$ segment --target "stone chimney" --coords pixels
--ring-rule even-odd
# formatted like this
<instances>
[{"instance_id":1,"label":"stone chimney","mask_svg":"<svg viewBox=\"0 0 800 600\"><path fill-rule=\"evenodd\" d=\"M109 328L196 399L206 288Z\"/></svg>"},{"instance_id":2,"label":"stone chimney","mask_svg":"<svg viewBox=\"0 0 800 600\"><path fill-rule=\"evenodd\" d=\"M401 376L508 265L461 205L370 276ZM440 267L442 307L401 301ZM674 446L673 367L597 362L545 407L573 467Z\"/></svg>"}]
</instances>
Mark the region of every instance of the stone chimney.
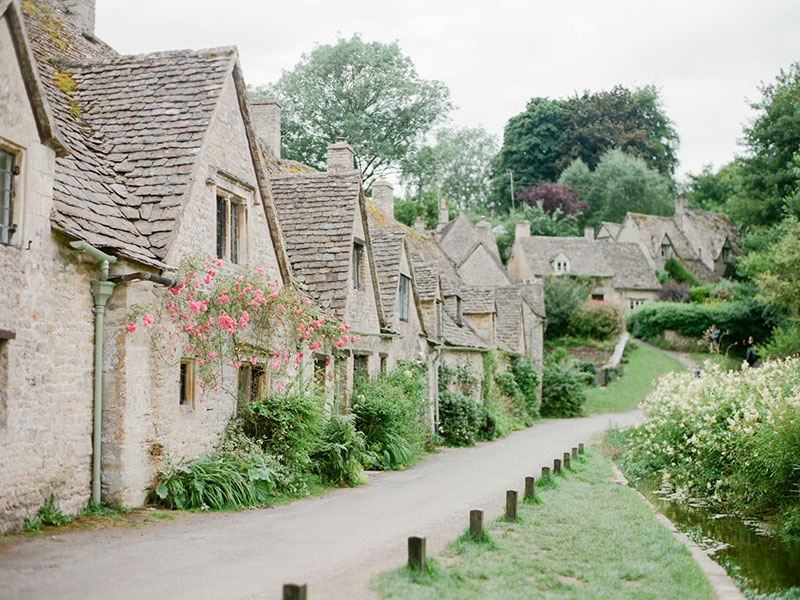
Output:
<instances>
[{"instance_id":1,"label":"stone chimney","mask_svg":"<svg viewBox=\"0 0 800 600\"><path fill-rule=\"evenodd\" d=\"M484 219L483 219L476 224L476 228L478 233L479 239L487 244L491 249L494 243L491 224Z\"/></svg>"},{"instance_id":2,"label":"stone chimney","mask_svg":"<svg viewBox=\"0 0 800 600\"><path fill-rule=\"evenodd\" d=\"M327 171L354 170L354 152L350 145L345 140L343 137L339 137L336 142L327 146Z\"/></svg>"},{"instance_id":3,"label":"stone chimney","mask_svg":"<svg viewBox=\"0 0 800 600\"><path fill-rule=\"evenodd\" d=\"M257 136L271 151L274 156L279 160L281 156L281 106L275 98L255 98L250 100L251 116L253 125Z\"/></svg>"},{"instance_id":4,"label":"stone chimney","mask_svg":"<svg viewBox=\"0 0 800 600\"><path fill-rule=\"evenodd\" d=\"M425 225L423 220L421 216L417 216L416 218L413 226L414 230L421 233L425 231Z\"/></svg>"},{"instance_id":5,"label":"stone chimney","mask_svg":"<svg viewBox=\"0 0 800 600\"><path fill-rule=\"evenodd\" d=\"M594 227L588 226L584 228L584 235L585 239L592 241L594 241L595 237L595 234Z\"/></svg>"},{"instance_id":6,"label":"stone chimney","mask_svg":"<svg viewBox=\"0 0 800 600\"><path fill-rule=\"evenodd\" d=\"M439 204L438 215L437 232L441 231L449 222L449 212L446 205L446 201L445 197L440 197Z\"/></svg>"},{"instance_id":7,"label":"stone chimney","mask_svg":"<svg viewBox=\"0 0 800 600\"><path fill-rule=\"evenodd\" d=\"M79 28L83 32L94 36L95 30L96 0L63 0L63 5L73 24Z\"/></svg>"},{"instance_id":8,"label":"stone chimney","mask_svg":"<svg viewBox=\"0 0 800 600\"><path fill-rule=\"evenodd\" d=\"M382 178L372 183L372 199L379 207L385 216L390 219L394 219L394 201L393 186L386 180Z\"/></svg>"},{"instance_id":9,"label":"stone chimney","mask_svg":"<svg viewBox=\"0 0 800 600\"><path fill-rule=\"evenodd\" d=\"M530 221L525 220L515 222L515 240L518 239L530 237Z\"/></svg>"},{"instance_id":10,"label":"stone chimney","mask_svg":"<svg viewBox=\"0 0 800 600\"><path fill-rule=\"evenodd\" d=\"M684 219L686 214L687 204L687 200L686 196L679 195L675 197L675 203L674 219L679 230L683 231L684 225Z\"/></svg>"}]
</instances>

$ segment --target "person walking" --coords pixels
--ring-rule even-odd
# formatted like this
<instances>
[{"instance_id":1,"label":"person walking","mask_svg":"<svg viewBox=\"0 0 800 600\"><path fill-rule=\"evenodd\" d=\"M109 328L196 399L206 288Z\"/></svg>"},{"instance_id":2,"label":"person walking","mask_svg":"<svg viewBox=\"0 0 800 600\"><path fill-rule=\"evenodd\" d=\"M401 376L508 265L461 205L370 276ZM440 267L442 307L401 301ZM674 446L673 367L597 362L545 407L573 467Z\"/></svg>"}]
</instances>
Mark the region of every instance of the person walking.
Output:
<instances>
[{"instance_id":1,"label":"person walking","mask_svg":"<svg viewBox=\"0 0 800 600\"><path fill-rule=\"evenodd\" d=\"M745 348L745 359L750 367L754 365L757 360L757 358L754 347L754 340L753 336L749 336L747 340L743 341Z\"/></svg>"}]
</instances>

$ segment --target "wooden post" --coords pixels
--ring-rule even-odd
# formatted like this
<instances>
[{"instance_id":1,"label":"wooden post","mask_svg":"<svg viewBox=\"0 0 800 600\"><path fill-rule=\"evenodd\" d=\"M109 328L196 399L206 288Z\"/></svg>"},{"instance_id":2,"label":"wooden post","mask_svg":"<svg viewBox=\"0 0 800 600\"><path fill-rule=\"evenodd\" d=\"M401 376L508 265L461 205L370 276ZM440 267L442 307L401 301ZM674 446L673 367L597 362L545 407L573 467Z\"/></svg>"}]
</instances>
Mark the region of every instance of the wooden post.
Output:
<instances>
[{"instance_id":1,"label":"wooden post","mask_svg":"<svg viewBox=\"0 0 800 600\"><path fill-rule=\"evenodd\" d=\"M535 495L535 482L534 477L525 477L525 486L524 497L529 499L533 499Z\"/></svg>"},{"instance_id":2,"label":"wooden post","mask_svg":"<svg viewBox=\"0 0 800 600\"><path fill-rule=\"evenodd\" d=\"M561 474L561 460L559 459L554 459L554 465L553 470L554 474Z\"/></svg>"},{"instance_id":3,"label":"wooden post","mask_svg":"<svg viewBox=\"0 0 800 600\"><path fill-rule=\"evenodd\" d=\"M578 453L580 454L584 454L584 445L583 443L579 443L578 449Z\"/></svg>"},{"instance_id":4,"label":"wooden post","mask_svg":"<svg viewBox=\"0 0 800 600\"><path fill-rule=\"evenodd\" d=\"M573 447L571 450L571 454L572 458L577 458L578 453L578 449L577 447Z\"/></svg>"},{"instance_id":5,"label":"wooden post","mask_svg":"<svg viewBox=\"0 0 800 600\"><path fill-rule=\"evenodd\" d=\"M549 477L550 475L550 468L548 467L542 467L541 477Z\"/></svg>"},{"instance_id":6,"label":"wooden post","mask_svg":"<svg viewBox=\"0 0 800 600\"><path fill-rule=\"evenodd\" d=\"M570 454L569 452L565 452L564 454L563 452L563 463L564 469L571 469Z\"/></svg>"},{"instance_id":7,"label":"wooden post","mask_svg":"<svg viewBox=\"0 0 800 600\"><path fill-rule=\"evenodd\" d=\"M469 531L472 537L476 539L480 539L482 535L483 529L483 511L475 509L470 511Z\"/></svg>"},{"instance_id":8,"label":"wooden post","mask_svg":"<svg viewBox=\"0 0 800 600\"><path fill-rule=\"evenodd\" d=\"M425 569L426 559L426 538L422 537L408 537L408 567L414 570L418 570L422 573Z\"/></svg>"},{"instance_id":9,"label":"wooden post","mask_svg":"<svg viewBox=\"0 0 800 600\"><path fill-rule=\"evenodd\" d=\"M307 585L305 584L300 585L296 584L284 584L283 589L283 600L307 600Z\"/></svg>"},{"instance_id":10,"label":"wooden post","mask_svg":"<svg viewBox=\"0 0 800 600\"><path fill-rule=\"evenodd\" d=\"M506 496L506 509L505 516L508 521L516 521L517 517L517 490L508 490Z\"/></svg>"}]
</instances>

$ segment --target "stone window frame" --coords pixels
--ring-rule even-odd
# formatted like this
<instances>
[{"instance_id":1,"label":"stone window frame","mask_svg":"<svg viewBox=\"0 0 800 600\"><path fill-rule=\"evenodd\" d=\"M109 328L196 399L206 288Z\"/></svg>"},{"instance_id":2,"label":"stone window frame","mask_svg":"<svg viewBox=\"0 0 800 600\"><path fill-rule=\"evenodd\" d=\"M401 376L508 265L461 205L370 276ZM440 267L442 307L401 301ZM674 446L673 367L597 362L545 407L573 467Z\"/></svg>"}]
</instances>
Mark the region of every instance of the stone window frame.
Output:
<instances>
[{"instance_id":1,"label":"stone window frame","mask_svg":"<svg viewBox=\"0 0 800 600\"><path fill-rule=\"evenodd\" d=\"M366 245L364 241L357 237L354 238L352 256L352 267L353 275L352 277L353 289L358 290L364 290L365 268L365 257Z\"/></svg>"},{"instance_id":2,"label":"stone window frame","mask_svg":"<svg viewBox=\"0 0 800 600\"><path fill-rule=\"evenodd\" d=\"M630 298L629 301L630 310L633 310L647 303L647 299L637 298Z\"/></svg>"},{"instance_id":3,"label":"stone window frame","mask_svg":"<svg viewBox=\"0 0 800 600\"><path fill-rule=\"evenodd\" d=\"M249 221L250 207L257 204L257 200L255 187L219 169L215 169L213 181L215 185L215 201L214 206L215 228L215 237L214 252L217 257L230 263L245 266L249 263ZM224 203L223 224L220 228L220 200Z\"/></svg>"},{"instance_id":4,"label":"stone window frame","mask_svg":"<svg viewBox=\"0 0 800 600\"><path fill-rule=\"evenodd\" d=\"M660 248L660 254L661 258L669 259L670 257L670 250L671 246L669 242L665 241L662 241Z\"/></svg>"},{"instance_id":5,"label":"stone window frame","mask_svg":"<svg viewBox=\"0 0 800 600\"><path fill-rule=\"evenodd\" d=\"M252 365L248 364L239 366L237 380L237 395L243 406L262 399L268 394L270 382L269 371L262 365Z\"/></svg>"},{"instance_id":6,"label":"stone window frame","mask_svg":"<svg viewBox=\"0 0 800 600\"><path fill-rule=\"evenodd\" d=\"M721 256L723 263L730 263L731 261L731 248L727 245L722 248L721 252Z\"/></svg>"},{"instance_id":7,"label":"stone window frame","mask_svg":"<svg viewBox=\"0 0 800 600\"><path fill-rule=\"evenodd\" d=\"M0 152L11 157L11 168L7 170L9 185L8 204L9 216L7 229L3 224L0 216L0 245L13 246L21 245L20 239L24 214L24 181L22 176L24 157L24 149L0 137ZM3 190L0 188L0 204L2 202ZM0 205L0 211L4 208Z\"/></svg>"},{"instance_id":8,"label":"stone window frame","mask_svg":"<svg viewBox=\"0 0 800 600\"><path fill-rule=\"evenodd\" d=\"M411 277L401 272L399 277L398 288L398 314L400 321L408 322L409 318L409 312L411 284Z\"/></svg>"},{"instance_id":9,"label":"stone window frame","mask_svg":"<svg viewBox=\"0 0 800 600\"><path fill-rule=\"evenodd\" d=\"M196 383L197 379L196 366L196 360L192 358L182 358L179 365L179 406L188 410L194 409L196 401Z\"/></svg>"},{"instance_id":10,"label":"stone window frame","mask_svg":"<svg viewBox=\"0 0 800 600\"><path fill-rule=\"evenodd\" d=\"M355 381L357 377L369 378L369 353L363 352L353 352L353 381Z\"/></svg>"}]
</instances>

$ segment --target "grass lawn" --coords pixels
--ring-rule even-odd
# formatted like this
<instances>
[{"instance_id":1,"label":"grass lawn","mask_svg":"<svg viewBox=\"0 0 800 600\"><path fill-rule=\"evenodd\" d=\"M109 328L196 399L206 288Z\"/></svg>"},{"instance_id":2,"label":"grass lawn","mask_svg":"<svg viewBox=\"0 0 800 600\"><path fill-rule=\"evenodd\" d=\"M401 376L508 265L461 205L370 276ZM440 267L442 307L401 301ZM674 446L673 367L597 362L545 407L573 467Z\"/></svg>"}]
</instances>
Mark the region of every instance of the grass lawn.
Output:
<instances>
[{"instance_id":1,"label":"grass lawn","mask_svg":"<svg viewBox=\"0 0 800 600\"><path fill-rule=\"evenodd\" d=\"M704 365L705 361L709 360L714 364L719 365L722 369L727 371L734 370L739 370L743 361L743 358L730 356L726 356L721 354L712 354L701 352L692 352L690 355L692 359L699 365Z\"/></svg>"},{"instance_id":2,"label":"grass lawn","mask_svg":"<svg viewBox=\"0 0 800 600\"><path fill-rule=\"evenodd\" d=\"M648 506L630 488L608 481L612 473L609 459L590 451L582 462L576 462L570 474L554 477L556 487L539 491L537 504L520 503L518 512L519 520L513 524L500 519L488 525L489 538L477 543L466 534L448 546L438 559L429 559L429 568L424 575L414 574L406 567L378 575L371 583L381 598L426 599L580 599L593 598L616 599L710 599L715 597L709 583L684 546L658 522Z\"/></svg>"},{"instance_id":3,"label":"grass lawn","mask_svg":"<svg viewBox=\"0 0 800 600\"><path fill-rule=\"evenodd\" d=\"M622 377L604 388L600 387L592 387L587 390L587 401L585 405L586 414L624 412L635 409L639 403L652 391L655 378L664 373L684 369L683 365L672 357L658 351L640 345L630 353L630 362L624 365L624 373Z\"/></svg>"}]
</instances>

